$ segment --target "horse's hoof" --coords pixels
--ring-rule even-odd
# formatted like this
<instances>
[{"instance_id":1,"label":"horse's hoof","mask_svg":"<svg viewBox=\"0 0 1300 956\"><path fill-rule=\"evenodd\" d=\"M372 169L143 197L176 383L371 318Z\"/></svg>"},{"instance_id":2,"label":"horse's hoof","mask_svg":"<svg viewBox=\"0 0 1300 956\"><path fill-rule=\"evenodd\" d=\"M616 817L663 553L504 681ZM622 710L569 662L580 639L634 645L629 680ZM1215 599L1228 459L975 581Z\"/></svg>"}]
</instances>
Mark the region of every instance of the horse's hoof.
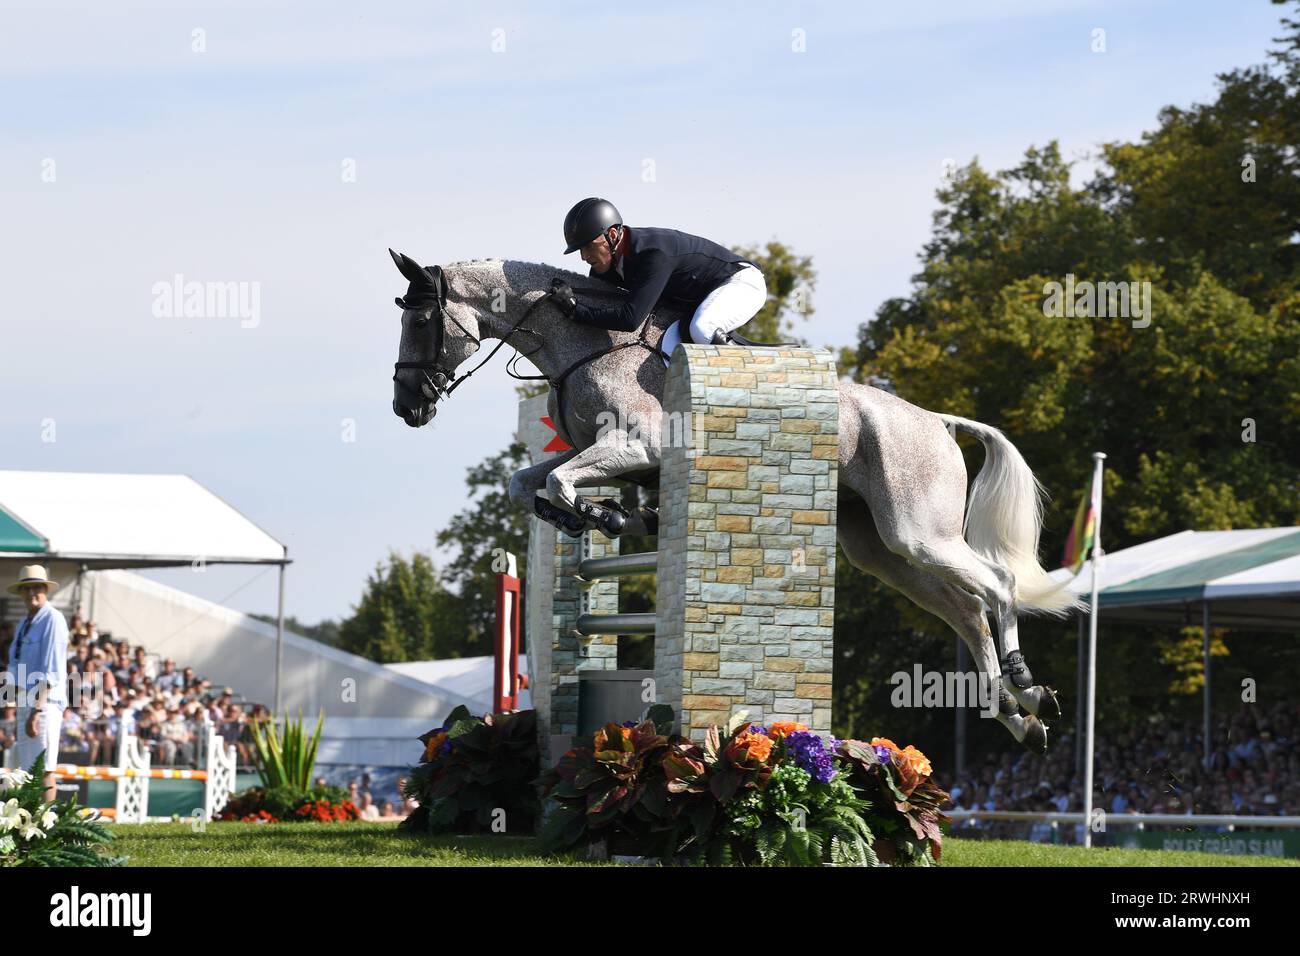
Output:
<instances>
[{"instance_id":1,"label":"horse's hoof","mask_svg":"<svg viewBox=\"0 0 1300 956\"><path fill-rule=\"evenodd\" d=\"M1062 712L1058 696L1058 692L1053 688L1045 685L1040 688L1041 692L1037 716L1050 720L1061 719Z\"/></svg>"},{"instance_id":2,"label":"horse's hoof","mask_svg":"<svg viewBox=\"0 0 1300 956\"><path fill-rule=\"evenodd\" d=\"M1047 747L1047 726L1036 717L1032 715L1024 718L1025 734L1021 741L1022 745L1032 753L1039 755L1045 754Z\"/></svg>"},{"instance_id":3,"label":"horse's hoof","mask_svg":"<svg viewBox=\"0 0 1300 956\"><path fill-rule=\"evenodd\" d=\"M1044 719L1054 720L1061 718L1061 711L1056 691L1049 687L1037 685L1026 688L1010 688L1013 695L1026 712Z\"/></svg>"},{"instance_id":4,"label":"horse's hoof","mask_svg":"<svg viewBox=\"0 0 1300 956\"><path fill-rule=\"evenodd\" d=\"M595 527L602 531L608 537L617 537L625 528L630 515L620 504L608 498L600 504L579 498L575 506L577 511Z\"/></svg>"}]
</instances>

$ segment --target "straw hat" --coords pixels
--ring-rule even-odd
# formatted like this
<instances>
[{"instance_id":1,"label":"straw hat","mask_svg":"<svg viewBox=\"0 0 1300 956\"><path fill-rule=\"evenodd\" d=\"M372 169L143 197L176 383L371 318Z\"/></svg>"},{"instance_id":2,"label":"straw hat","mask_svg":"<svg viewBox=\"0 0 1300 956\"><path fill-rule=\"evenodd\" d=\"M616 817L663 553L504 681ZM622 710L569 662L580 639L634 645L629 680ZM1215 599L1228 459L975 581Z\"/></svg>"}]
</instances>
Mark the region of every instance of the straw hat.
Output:
<instances>
[{"instance_id":1,"label":"straw hat","mask_svg":"<svg viewBox=\"0 0 1300 956\"><path fill-rule=\"evenodd\" d=\"M28 585L41 584L48 585L50 591L56 590L59 586L58 582L49 579L45 567L41 565L22 566L19 572L18 580L8 586L7 591L11 593L18 593L20 588Z\"/></svg>"}]
</instances>

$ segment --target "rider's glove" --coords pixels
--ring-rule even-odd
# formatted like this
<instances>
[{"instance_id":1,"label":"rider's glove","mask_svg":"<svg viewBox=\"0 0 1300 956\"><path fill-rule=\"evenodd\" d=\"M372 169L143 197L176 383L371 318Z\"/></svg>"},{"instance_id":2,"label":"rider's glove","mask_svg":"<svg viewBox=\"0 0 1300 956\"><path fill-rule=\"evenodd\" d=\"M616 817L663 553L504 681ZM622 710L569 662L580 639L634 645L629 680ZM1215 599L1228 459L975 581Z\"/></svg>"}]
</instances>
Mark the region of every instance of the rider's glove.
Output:
<instances>
[{"instance_id":1,"label":"rider's glove","mask_svg":"<svg viewBox=\"0 0 1300 956\"><path fill-rule=\"evenodd\" d=\"M575 293L568 283L557 277L552 280L551 287L551 293L553 300L565 316L572 317L577 305Z\"/></svg>"}]
</instances>

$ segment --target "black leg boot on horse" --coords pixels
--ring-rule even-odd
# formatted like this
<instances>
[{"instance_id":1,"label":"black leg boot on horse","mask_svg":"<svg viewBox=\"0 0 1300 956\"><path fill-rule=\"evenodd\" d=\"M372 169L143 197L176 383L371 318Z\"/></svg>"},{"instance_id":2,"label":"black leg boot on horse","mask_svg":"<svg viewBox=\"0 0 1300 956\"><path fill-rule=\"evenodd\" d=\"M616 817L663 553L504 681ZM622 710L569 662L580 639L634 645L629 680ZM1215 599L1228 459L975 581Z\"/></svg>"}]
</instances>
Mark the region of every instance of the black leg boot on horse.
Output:
<instances>
[{"instance_id":1,"label":"black leg boot on horse","mask_svg":"<svg viewBox=\"0 0 1300 956\"><path fill-rule=\"evenodd\" d=\"M1032 675L1025 661L1023 653L1017 650L1010 653L1000 661L1005 689L1032 715L1051 720L1060 718L1061 712L1056 690L1049 686L1040 686L1034 684Z\"/></svg>"},{"instance_id":2,"label":"black leg boot on horse","mask_svg":"<svg viewBox=\"0 0 1300 956\"><path fill-rule=\"evenodd\" d=\"M610 538L618 537L626 529L631 515L619 502L608 498L598 502L579 497L576 503L578 514L574 514L555 505L541 496L534 498L534 510L539 517L571 537L577 537L589 530L598 530ZM649 509L640 509L643 519L648 515L652 516L657 531L657 515Z\"/></svg>"}]
</instances>

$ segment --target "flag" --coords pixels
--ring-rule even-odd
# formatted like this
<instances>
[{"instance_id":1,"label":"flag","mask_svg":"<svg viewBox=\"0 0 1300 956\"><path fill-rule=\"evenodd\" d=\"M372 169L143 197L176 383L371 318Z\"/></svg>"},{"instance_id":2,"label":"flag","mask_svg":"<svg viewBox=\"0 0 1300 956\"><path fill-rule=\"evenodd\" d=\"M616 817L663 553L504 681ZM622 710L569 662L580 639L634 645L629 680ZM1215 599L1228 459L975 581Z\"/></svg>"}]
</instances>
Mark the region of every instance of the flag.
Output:
<instances>
[{"instance_id":1,"label":"flag","mask_svg":"<svg viewBox=\"0 0 1300 956\"><path fill-rule=\"evenodd\" d=\"M1098 479L1101 471L1098 470L1088 491L1080 502L1073 525L1066 542L1062 562L1062 567L1068 567L1075 575L1079 572L1091 552L1096 539L1096 522L1100 507L1101 488Z\"/></svg>"}]
</instances>

